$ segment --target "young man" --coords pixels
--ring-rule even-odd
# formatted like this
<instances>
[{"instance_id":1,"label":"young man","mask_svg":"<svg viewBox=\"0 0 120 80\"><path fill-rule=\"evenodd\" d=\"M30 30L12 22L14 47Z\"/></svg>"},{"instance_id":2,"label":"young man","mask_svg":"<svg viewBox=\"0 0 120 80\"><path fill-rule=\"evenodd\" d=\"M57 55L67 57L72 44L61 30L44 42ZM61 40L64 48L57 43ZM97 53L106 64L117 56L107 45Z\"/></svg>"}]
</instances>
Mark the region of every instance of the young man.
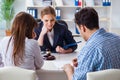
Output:
<instances>
[{"instance_id":1,"label":"young man","mask_svg":"<svg viewBox=\"0 0 120 80\"><path fill-rule=\"evenodd\" d=\"M73 64L75 65L73 66L69 64L64 65L64 67L63 68L67 75L69 80L86 80L86 76L87 72L91 72L96 71L107 69L113 68L120 69L120 37L114 34L106 32L103 28L99 29L99 20L97 12L92 8L90 7L85 7L80 11L75 14L75 21L77 25L82 37L83 37L86 42L85 46L83 47L78 56L77 59L74 59ZM76 67L75 69L74 71L74 67Z\"/></svg>"}]
</instances>

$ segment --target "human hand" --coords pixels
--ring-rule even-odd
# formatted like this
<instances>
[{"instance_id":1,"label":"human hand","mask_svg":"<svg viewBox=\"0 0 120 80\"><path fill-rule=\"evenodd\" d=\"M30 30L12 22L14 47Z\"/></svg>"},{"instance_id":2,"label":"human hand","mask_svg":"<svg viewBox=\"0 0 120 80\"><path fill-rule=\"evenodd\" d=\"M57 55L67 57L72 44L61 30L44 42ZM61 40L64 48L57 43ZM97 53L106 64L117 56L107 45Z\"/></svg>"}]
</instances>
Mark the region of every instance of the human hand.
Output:
<instances>
[{"instance_id":1,"label":"human hand","mask_svg":"<svg viewBox=\"0 0 120 80\"><path fill-rule=\"evenodd\" d=\"M70 72L73 73L74 71L74 67L70 64L66 64L63 66L63 70L66 72Z\"/></svg>"},{"instance_id":2,"label":"human hand","mask_svg":"<svg viewBox=\"0 0 120 80\"><path fill-rule=\"evenodd\" d=\"M43 46L44 35L48 32L47 28L44 26L43 25L42 30L39 36L38 40L38 44L41 46Z\"/></svg>"},{"instance_id":3,"label":"human hand","mask_svg":"<svg viewBox=\"0 0 120 80\"><path fill-rule=\"evenodd\" d=\"M78 65L77 57L76 59L75 57L72 61L74 67L77 67Z\"/></svg>"},{"instance_id":4,"label":"human hand","mask_svg":"<svg viewBox=\"0 0 120 80\"><path fill-rule=\"evenodd\" d=\"M63 69L65 72L68 78L68 80L72 80L72 76L74 72L74 70L73 66L69 64L65 64L63 67Z\"/></svg>"},{"instance_id":5,"label":"human hand","mask_svg":"<svg viewBox=\"0 0 120 80\"><path fill-rule=\"evenodd\" d=\"M56 48L56 52L61 53L65 53L65 51L62 47L58 46Z\"/></svg>"},{"instance_id":6,"label":"human hand","mask_svg":"<svg viewBox=\"0 0 120 80\"><path fill-rule=\"evenodd\" d=\"M41 34L43 34L43 35L47 33L48 31L47 27L45 26L43 26L42 29Z\"/></svg>"}]
</instances>

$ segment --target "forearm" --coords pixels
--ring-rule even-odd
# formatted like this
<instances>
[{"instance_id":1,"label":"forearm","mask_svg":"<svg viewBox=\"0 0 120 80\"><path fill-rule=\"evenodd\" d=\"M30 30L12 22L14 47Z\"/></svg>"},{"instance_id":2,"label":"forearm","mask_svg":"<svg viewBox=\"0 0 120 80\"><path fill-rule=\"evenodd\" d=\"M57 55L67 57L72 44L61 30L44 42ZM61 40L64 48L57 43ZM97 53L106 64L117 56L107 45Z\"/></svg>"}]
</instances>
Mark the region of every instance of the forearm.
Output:
<instances>
[{"instance_id":1,"label":"forearm","mask_svg":"<svg viewBox=\"0 0 120 80\"><path fill-rule=\"evenodd\" d=\"M66 72L66 73L68 80L72 80L72 77L73 73L71 72Z\"/></svg>"},{"instance_id":2,"label":"forearm","mask_svg":"<svg viewBox=\"0 0 120 80\"><path fill-rule=\"evenodd\" d=\"M44 35L42 34L41 33L38 39L38 42L39 46L43 46Z\"/></svg>"},{"instance_id":3,"label":"forearm","mask_svg":"<svg viewBox=\"0 0 120 80\"><path fill-rule=\"evenodd\" d=\"M69 64L65 64L63 68L67 76L68 80L72 80L72 75L73 77L74 70L73 66Z\"/></svg>"}]
</instances>

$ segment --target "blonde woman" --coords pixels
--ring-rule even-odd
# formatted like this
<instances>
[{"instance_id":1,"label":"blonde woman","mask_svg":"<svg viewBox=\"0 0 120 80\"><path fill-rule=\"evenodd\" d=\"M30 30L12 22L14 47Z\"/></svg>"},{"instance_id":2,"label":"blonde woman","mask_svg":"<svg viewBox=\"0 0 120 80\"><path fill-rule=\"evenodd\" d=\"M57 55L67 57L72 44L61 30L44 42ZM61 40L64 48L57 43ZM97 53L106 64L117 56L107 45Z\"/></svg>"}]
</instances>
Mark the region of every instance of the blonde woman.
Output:
<instances>
[{"instance_id":1,"label":"blonde woman","mask_svg":"<svg viewBox=\"0 0 120 80\"><path fill-rule=\"evenodd\" d=\"M56 16L54 8L53 8L49 6L45 7L45 8L41 10L41 21L38 28L35 29L36 34L36 38L34 39L38 40L38 42L40 46L42 51L46 51L44 50L48 49L53 52L64 53L70 53L74 51L75 49L76 51L77 45L75 45L65 48L63 47L65 46L72 43L76 43L76 42L73 38L72 33L68 30L66 25L59 23L56 21Z\"/></svg>"}]
</instances>

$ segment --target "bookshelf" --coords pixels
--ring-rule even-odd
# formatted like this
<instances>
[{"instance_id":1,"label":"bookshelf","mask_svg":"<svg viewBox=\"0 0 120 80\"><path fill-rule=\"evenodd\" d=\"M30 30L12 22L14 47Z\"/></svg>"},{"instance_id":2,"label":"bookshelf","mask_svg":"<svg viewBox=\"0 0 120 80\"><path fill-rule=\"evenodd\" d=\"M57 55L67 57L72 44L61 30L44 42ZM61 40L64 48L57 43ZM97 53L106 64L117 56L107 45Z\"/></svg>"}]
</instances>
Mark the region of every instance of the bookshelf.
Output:
<instances>
[{"instance_id":1,"label":"bookshelf","mask_svg":"<svg viewBox=\"0 0 120 80\"><path fill-rule=\"evenodd\" d=\"M111 21L111 2L109 5L105 4L107 5L103 5L103 4L105 0L102 0L104 1L100 0L68 0L70 1L66 0L26 0L26 10L33 9L37 9L37 18L40 19L40 13L41 9L45 7L46 6L52 6L55 10L57 12L56 10L60 10L60 12L57 18L60 19L61 19L67 22L68 26L68 28L72 33L74 36L78 36L79 35L76 31L76 24L74 22L74 15L76 12L84 7L93 7L98 13L99 17L99 21L100 27L102 27L106 29L108 31L110 31ZM80 3L76 3L75 1L80 1ZM106 1L110 1L108 0L106 0ZM30 2L32 3L29 3Z\"/></svg>"}]
</instances>

